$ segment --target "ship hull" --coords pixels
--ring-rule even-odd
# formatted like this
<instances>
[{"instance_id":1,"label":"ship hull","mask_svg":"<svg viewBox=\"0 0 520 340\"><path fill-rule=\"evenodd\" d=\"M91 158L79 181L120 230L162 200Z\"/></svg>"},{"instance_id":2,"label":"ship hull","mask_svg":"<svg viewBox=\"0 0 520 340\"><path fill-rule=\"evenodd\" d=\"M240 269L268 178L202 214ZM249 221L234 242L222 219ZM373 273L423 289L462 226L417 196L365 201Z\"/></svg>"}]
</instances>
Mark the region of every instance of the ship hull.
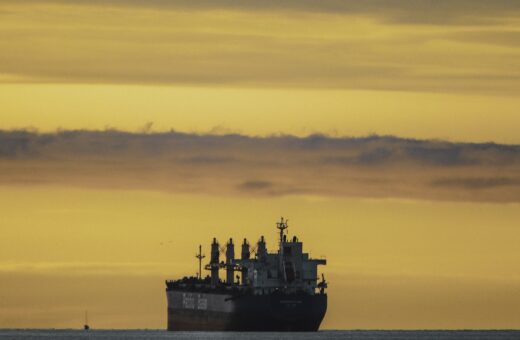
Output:
<instances>
[{"instance_id":1,"label":"ship hull","mask_svg":"<svg viewBox=\"0 0 520 340\"><path fill-rule=\"evenodd\" d=\"M201 293L176 290L170 290L166 293L168 297L168 330L173 331L317 331L326 312L327 306L327 294L312 295L306 294L291 294L275 293L268 295L234 295L222 293Z\"/></svg>"}]
</instances>

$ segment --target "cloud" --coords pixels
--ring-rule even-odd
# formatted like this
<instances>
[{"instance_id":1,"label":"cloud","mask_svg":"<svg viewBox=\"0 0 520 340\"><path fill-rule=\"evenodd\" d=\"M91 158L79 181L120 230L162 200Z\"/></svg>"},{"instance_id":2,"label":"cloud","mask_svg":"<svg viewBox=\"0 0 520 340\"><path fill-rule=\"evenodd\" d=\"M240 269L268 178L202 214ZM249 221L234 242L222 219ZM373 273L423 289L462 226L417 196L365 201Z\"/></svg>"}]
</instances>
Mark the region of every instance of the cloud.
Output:
<instances>
[{"instance_id":1,"label":"cloud","mask_svg":"<svg viewBox=\"0 0 520 340\"><path fill-rule=\"evenodd\" d=\"M0 262L0 275L34 274L53 275L75 276L100 275L159 275L168 273L168 266L171 266L171 263L152 262L141 262L137 263L133 262L115 263L91 262L42 262L20 263Z\"/></svg>"},{"instance_id":2,"label":"cloud","mask_svg":"<svg viewBox=\"0 0 520 340\"><path fill-rule=\"evenodd\" d=\"M240 188L247 191L255 191L268 189L273 187L273 183L272 183L268 181L245 181L239 185Z\"/></svg>"},{"instance_id":3,"label":"cloud","mask_svg":"<svg viewBox=\"0 0 520 340\"><path fill-rule=\"evenodd\" d=\"M0 81L4 83L26 83L153 84L202 86L396 90L459 93L482 93L516 95L520 87L517 43L519 10L518 1L408 1L404 0L390 1L295 1L120 1L114 0L74 1L2 1L6 9L0 21Z\"/></svg>"},{"instance_id":4,"label":"cloud","mask_svg":"<svg viewBox=\"0 0 520 340\"><path fill-rule=\"evenodd\" d=\"M520 186L520 178L496 177L486 177L482 178L454 178L438 179L432 182L432 186L445 187L461 188L463 189L476 190L485 189L499 187L507 187Z\"/></svg>"},{"instance_id":5,"label":"cloud","mask_svg":"<svg viewBox=\"0 0 520 340\"><path fill-rule=\"evenodd\" d=\"M126 7L149 8L163 10L229 10L258 12L265 11L272 12L276 11L289 12L335 13L370 16L389 22L423 24L446 24L469 25L485 22L490 23L509 17L519 16L520 6L517 0L497 0L493 1L481 0L438 0L434 1L426 0L373 0L355 1L333 0L288 0L284 1L270 0L259 1L253 0L236 1L232 0L203 0L199 1L181 0L46 0L42 1L34 0L25 2L56 4L79 5L98 7ZM16 3L16 1L4 0L3 3Z\"/></svg>"},{"instance_id":6,"label":"cloud","mask_svg":"<svg viewBox=\"0 0 520 340\"><path fill-rule=\"evenodd\" d=\"M303 138L291 136L250 137L237 134L219 135L166 132L131 133L112 130L104 131L89 131L80 130L43 133L24 131L0 131L0 185L59 185L116 189L134 189L219 195L260 196L303 195L369 197L396 197L416 199L480 201L495 202L520 202L520 145L456 143L443 141L406 139L389 136L347 137L335 138L322 135L313 135Z\"/></svg>"},{"instance_id":7,"label":"cloud","mask_svg":"<svg viewBox=\"0 0 520 340\"><path fill-rule=\"evenodd\" d=\"M505 30L493 31L480 30L464 31L452 32L444 36L447 38L459 42L469 42L478 44L495 45L509 47L520 47L520 31L515 30L511 30L503 29Z\"/></svg>"}]
</instances>

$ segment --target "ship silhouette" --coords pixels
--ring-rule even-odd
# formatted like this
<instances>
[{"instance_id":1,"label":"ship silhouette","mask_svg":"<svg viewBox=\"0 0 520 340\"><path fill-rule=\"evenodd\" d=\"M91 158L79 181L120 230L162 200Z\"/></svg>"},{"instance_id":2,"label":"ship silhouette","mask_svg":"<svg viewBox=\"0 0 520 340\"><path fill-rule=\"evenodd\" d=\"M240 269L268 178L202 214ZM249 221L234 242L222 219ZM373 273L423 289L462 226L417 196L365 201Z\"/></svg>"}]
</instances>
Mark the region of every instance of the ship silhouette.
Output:
<instances>
[{"instance_id":1,"label":"ship silhouette","mask_svg":"<svg viewBox=\"0 0 520 340\"><path fill-rule=\"evenodd\" d=\"M303 243L295 236L289 240L286 233L289 224L283 218L275 225L279 231L279 246L277 252L268 253L265 238L261 236L255 247L251 248L249 243L245 238L241 246L241 259L235 259L234 243L231 238L222 249L217 240L213 239L209 264L204 267L212 274L202 279L202 246L196 256L199 262L199 271L196 276L166 281L166 291L168 306L168 320L167 329L173 331L317 331L325 315L327 307L326 281L323 274L319 283L317 265L326 265L326 259L313 259L303 252ZM220 280L218 272L222 269L227 273L224 281ZM225 253L225 262L220 260L220 253Z\"/></svg>"}]
</instances>

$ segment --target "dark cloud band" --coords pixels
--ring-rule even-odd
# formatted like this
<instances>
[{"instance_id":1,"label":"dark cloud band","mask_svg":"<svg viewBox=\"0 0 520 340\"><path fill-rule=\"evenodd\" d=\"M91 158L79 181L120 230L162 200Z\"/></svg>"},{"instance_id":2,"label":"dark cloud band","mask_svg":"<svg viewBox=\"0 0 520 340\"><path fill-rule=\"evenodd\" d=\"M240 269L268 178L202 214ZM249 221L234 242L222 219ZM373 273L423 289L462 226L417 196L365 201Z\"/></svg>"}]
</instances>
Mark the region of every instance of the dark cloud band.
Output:
<instances>
[{"instance_id":1,"label":"dark cloud band","mask_svg":"<svg viewBox=\"0 0 520 340\"><path fill-rule=\"evenodd\" d=\"M173 132L163 133L131 133L116 131L64 131L53 133L42 133L23 131L2 131L0 135L0 185L67 185L115 189L136 189L231 195L303 195L417 198L422 199L503 202L520 202L520 146L489 143L471 144L409 139L387 136L373 136L358 138L336 138L320 135L314 135L302 138L290 136L252 137L240 135L204 135Z\"/></svg>"}]
</instances>

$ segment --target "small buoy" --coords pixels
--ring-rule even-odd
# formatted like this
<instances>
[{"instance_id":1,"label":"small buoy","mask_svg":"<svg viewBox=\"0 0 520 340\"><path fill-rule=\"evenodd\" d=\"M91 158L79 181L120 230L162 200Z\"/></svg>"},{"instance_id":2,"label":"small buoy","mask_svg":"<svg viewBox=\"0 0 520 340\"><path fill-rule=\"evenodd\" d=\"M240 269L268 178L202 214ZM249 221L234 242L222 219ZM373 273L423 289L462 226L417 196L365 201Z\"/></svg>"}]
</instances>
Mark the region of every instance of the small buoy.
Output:
<instances>
[{"instance_id":1,"label":"small buoy","mask_svg":"<svg viewBox=\"0 0 520 340\"><path fill-rule=\"evenodd\" d=\"M88 313L89 312L85 311L85 319L84 330L89 330L90 328L88 324Z\"/></svg>"}]
</instances>

